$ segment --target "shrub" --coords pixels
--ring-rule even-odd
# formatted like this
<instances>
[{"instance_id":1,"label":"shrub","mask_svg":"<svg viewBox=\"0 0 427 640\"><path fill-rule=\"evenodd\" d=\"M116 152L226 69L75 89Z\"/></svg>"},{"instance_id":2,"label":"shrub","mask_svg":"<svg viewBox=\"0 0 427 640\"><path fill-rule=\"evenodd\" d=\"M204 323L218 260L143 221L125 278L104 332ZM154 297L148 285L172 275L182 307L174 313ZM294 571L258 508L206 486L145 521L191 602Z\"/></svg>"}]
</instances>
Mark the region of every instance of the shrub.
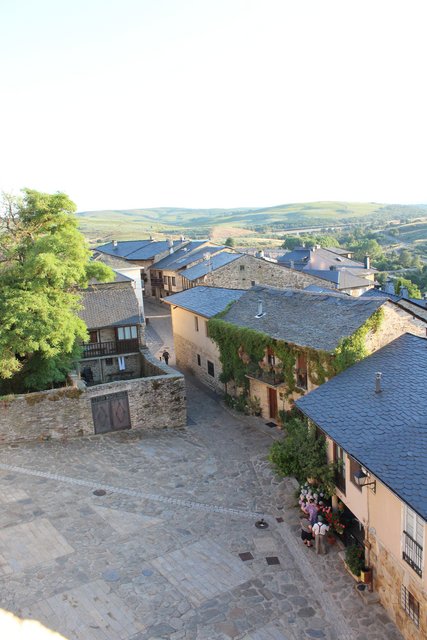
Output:
<instances>
[{"instance_id":1,"label":"shrub","mask_svg":"<svg viewBox=\"0 0 427 640\"><path fill-rule=\"evenodd\" d=\"M352 545L347 547L345 553L345 561L350 570L354 575L359 576L361 572L365 565L364 556L364 549L358 545Z\"/></svg>"}]
</instances>

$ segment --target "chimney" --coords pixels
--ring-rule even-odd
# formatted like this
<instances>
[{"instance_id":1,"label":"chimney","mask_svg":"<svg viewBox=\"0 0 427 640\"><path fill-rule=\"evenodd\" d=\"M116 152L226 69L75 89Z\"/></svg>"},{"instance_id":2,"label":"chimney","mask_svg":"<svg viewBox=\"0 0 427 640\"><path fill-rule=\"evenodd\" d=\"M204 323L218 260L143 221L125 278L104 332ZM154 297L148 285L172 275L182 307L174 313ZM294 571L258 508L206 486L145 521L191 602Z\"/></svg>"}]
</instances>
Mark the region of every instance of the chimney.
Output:
<instances>
[{"instance_id":1,"label":"chimney","mask_svg":"<svg viewBox=\"0 0 427 640\"><path fill-rule=\"evenodd\" d=\"M294 260L291 260L290 263L290 268L293 269L294 269Z\"/></svg>"},{"instance_id":2,"label":"chimney","mask_svg":"<svg viewBox=\"0 0 427 640\"><path fill-rule=\"evenodd\" d=\"M402 287L404 286L400 287L399 295L403 298L405 299L409 299L409 292L407 287Z\"/></svg>"},{"instance_id":3,"label":"chimney","mask_svg":"<svg viewBox=\"0 0 427 640\"><path fill-rule=\"evenodd\" d=\"M167 239L167 245L169 250L169 254L173 254L173 240L169 239Z\"/></svg>"},{"instance_id":4,"label":"chimney","mask_svg":"<svg viewBox=\"0 0 427 640\"><path fill-rule=\"evenodd\" d=\"M262 250L260 250L258 256L260 258L264 258L265 256L264 251Z\"/></svg>"},{"instance_id":5,"label":"chimney","mask_svg":"<svg viewBox=\"0 0 427 640\"><path fill-rule=\"evenodd\" d=\"M112 245L113 243L113 248L115 248L116 249L118 245L118 241L117 240L113 240Z\"/></svg>"},{"instance_id":6,"label":"chimney","mask_svg":"<svg viewBox=\"0 0 427 640\"><path fill-rule=\"evenodd\" d=\"M395 294L395 290L394 285L392 280L387 280L384 286L383 291L389 294Z\"/></svg>"},{"instance_id":7,"label":"chimney","mask_svg":"<svg viewBox=\"0 0 427 640\"><path fill-rule=\"evenodd\" d=\"M381 383L382 373L380 372L376 372L375 379L375 393L379 394L380 393L382 392Z\"/></svg>"},{"instance_id":8,"label":"chimney","mask_svg":"<svg viewBox=\"0 0 427 640\"><path fill-rule=\"evenodd\" d=\"M336 271L337 269L336 270L336 265L330 265L329 270L332 271Z\"/></svg>"},{"instance_id":9,"label":"chimney","mask_svg":"<svg viewBox=\"0 0 427 640\"><path fill-rule=\"evenodd\" d=\"M365 255L364 260L364 265L365 269L369 269L371 268L370 263L370 257L369 255Z\"/></svg>"},{"instance_id":10,"label":"chimney","mask_svg":"<svg viewBox=\"0 0 427 640\"><path fill-rule=\"evenodd\" d=\"M256 317L262 317L263 315L263 304L261 299L258 299L258 312Z\"/></svg>"},{"instance_id":11,"label":"chimney","mask_svg":"<svg viewBox=\"0 0 427 640\"><path fill-rule=\"evenodd\" d=\"M183 242L185 241L185 236L183 235L180 236L180 241Z\"/></svg>"}]
</instances>

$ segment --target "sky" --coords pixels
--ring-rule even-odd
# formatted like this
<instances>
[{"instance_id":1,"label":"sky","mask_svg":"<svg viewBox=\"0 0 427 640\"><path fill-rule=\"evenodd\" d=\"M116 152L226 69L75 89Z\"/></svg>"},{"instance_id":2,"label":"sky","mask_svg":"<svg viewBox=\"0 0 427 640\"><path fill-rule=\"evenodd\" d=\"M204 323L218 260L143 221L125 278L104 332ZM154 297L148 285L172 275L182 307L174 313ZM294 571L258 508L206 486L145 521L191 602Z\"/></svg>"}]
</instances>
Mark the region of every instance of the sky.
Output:
<instances>
[{"instance_id":1,"label":"sky","mask_svg":"<svg viewBox=\"0 0 427 640\"><path fill-rule=\"evenodd\" d=\"M403 203L427 203L427 99L425 33L427 8L424 0L176 0L0 0L0 191L16 192L24 186L47 192L66 191L80 211L157 207L257 207L296 202L334 200Z\"/></svg>"}]
</instances>

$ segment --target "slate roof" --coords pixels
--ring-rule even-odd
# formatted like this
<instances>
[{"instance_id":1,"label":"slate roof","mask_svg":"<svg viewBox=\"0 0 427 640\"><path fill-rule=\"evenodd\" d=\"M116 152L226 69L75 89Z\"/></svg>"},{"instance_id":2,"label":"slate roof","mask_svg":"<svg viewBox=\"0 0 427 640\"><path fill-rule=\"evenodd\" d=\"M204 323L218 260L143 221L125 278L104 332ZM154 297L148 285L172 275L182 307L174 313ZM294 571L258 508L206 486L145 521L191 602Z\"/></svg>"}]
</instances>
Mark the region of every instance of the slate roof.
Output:
<instances>
[{"instance_id":1,"label":"slate roof","mask_svg":"<svg viewBox=\"0 0 427 640\"><path fill-rule=\"evenodd\" d=\"M104 263L114 269L133 269L140 270L140 265L133 264L124 258L117 256L95 251L93 253L93 260Z\"/></svg>"},{"instance_id":2,"label":"slate roof","mask_svg":"<svg viewBox=\"0 0 427 640\"><path fill-rule=\"evenodd\" d=\"M338 289L359 288L373 285L373 282L352 273L346 269L328 270L304 269L304 273L333 282L337 285Z\"/></svg>"},{"instance_id":3,"label":"slate roof","mask_svg":"<svg viewBox=\"0 0 427 640\"><path fill-rule=\"evenodd\" d=\"M203 260L203 256L207 253L211 254L222 251L225 247L223 246L217 245L215 246L204 246L190 253L185 251L185 247L183 250L179 250L175 253L151 265L153 269L164 269L177 271L184 268L187 265L197 261L198 260ZM167 260L167 258L174 258L175 255L175 260Z\"/></svg>"},{"instance_id":4,"label":"slate roof","mask_svg":"<svg viewBox=\"0 0 427 640\"><path fill-rule=\"evenodd\" d=\"M425 480L427 465L427 339L405 334L298 400L295 404L341 447L387 486L425 520L427 520L427 484ZM382 393L375 393L375 372L382 372Z\"/></svg>"},{"instance_id":5,"label":"slate roof","mask_svg":"<svg viewBox=\"0 0 427 640\"><path fill-rule=\"evenodd\" d=\"M156 256L169 250L170 248L170 241L166 240L157 241L151 240L142 240L138 241L118 241L116 246L111 242L96 248L98 252L120 257L130 261L135 260L145 260L152 259ZM181 241L176 241L173 245L174 250L178 249L184 243Z\"/></svg>"},{"instance_id":6,"label":"slate roof","mask_svg":"<svg viewBox=\"0 0 427 640\"><path fill-rule=\"evenodd\" d=\"M152 265L153 268L158 269L163 269L174 270L177 261L183 258L184 260L188 257L191 252L194 252L208 242L207 240L203 240L199 241L192 241L188 243L185 247L179 249L172 254L168 255Z\"/></svg>"},{"instance_id":7,"label":"slate roof","mask_svg":"<svg viewBox=\"0 0 427 640\"><path fill-rule=\"evenodd\" d=\"M212 256L209 260L204 260L198 264L183 271L181 275L190 281L194 281L212 271L213 271L230 263L243 256L242 254L226 252L222 252Z\"/></svg>"},{"instance_id":8,"label":"slate roof","mask_svg":"<svg viewBox=\"0 0 427 640\"><path fill-rule=\"evenodd\" d=\"M362 294L363 297L385 297L394 302L406 301L425 309L427 308L427 301L422 299L406 298L402 296L384 291L379 289L370 289Z\"/></svg>"},{"instance_id":9,"label":"slate roof","mask_svg":"<svg viewBox=\"0 0 427 640\"><path fill-rule=\"evenodd\" d=\"M83 308L79 313L80 318L84 321L89 329L101 328L111 326L120 326L134 324L138 324L142 322L140 315L138 302L132 286L121 283L119 284L110 283L106 284L93 285L82 292L82 302Z\"/></svg>"},{"instance_id":10,"label":"slate roof","mask_svg":"<svg viewBox=\"0 0 427 640\"><path fill-rule=\"evenodd\" d=\"M211 318L225 309L229 303L239 299L243 295L244 290L199 286L192 288L167 297L164 302L173 306L177 306L207 318Z\"/></svg>"},{"instance_id":11,"label":"slate roof","mask_svg":"<svg viewBox=\"0 0 427 640\"><path fill-rule=\"evenodd\" d=\"M347 296L350 294L343 292L341 292L336 289L333 289L313 284L312 284L305 287L304 288L305 291L309 291L313 292L322 293L332 294L338 296Z\"/></svg>"},{"instance_id":12,"label":"slate roof","mask_svg":"<svg viewBox=\"0 0 427 640\"><path fill-rule=\"evenodd\" d=\"M131 253L139 249L152 242L149 238L144 240L130 241L118 241L116 246L111 242L104 245L100 245L96 250L103 253L120 257L125 258Z\"/></svg>"},{"instance_id":13,"label":"slate roof","mask_svg":"<svg viewBox=\"0 0 427 640\"><path fill-rule=\"evenodd\" d=\"M300 346L331 352L337 347L341 339L353 334L374 312L387 301L376 299L364 299L326 294L294 289L281 289L259 285L248 290L232 306L223 318L228 322L260 331L272 337ZM257 318L258 300L262 301L264 316Z\"/></svg>"},{"instance_id":14,"label":"slate roof","mask_svg":"<svg viewBox=\"0 0 427 640\"><path fill-rule=\"evenodd\" d=\"M335 249L320 248L314 249L308 247L306 248L298 248L284 254L278 258L278 262L290 267L290 261L294 261L294 268L301 270L313 269L320 270L329 270L330 266L334 266L338 268L346 267L348 269L352 269L359 270L365 273L373 273L377 271L375 268L365 269L364 263L347 258Z\"/></svg>"}]
</instances>

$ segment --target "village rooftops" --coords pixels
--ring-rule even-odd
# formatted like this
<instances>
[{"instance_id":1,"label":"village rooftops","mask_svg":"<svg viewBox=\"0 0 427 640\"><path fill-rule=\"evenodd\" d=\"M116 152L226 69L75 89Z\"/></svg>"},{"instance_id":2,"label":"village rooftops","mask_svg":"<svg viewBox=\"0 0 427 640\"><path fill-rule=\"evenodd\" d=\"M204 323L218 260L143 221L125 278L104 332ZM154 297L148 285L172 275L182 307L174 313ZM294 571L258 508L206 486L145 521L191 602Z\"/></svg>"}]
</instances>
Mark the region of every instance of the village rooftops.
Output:
<instances>
[{"instance_id":1,"label":"village rooftops","mask_svg":"<svg viewBox=\"0 0 427 640\"><path fill-rule=\"evenodd\" d=\"M89 329L94 329L112 326L122 326L139 324L143 321L140 315L138 302L132 285L122 282L117 283L97 284L91 286L82 292L82 303L83 307L79 313L80 318L84 321Z\"/></svg>"},{"instance_id":2,"label":"village rooftops","mask_svg":"<svg viewBox=\"0 0 427 640\"><path fill-rule=\"evenodd\" d=\"M204 254L210 254L220 252L226 248L222 245L210 245L204 246L208 241L191 242L184 247L154 263L152 266L153 269L175 271L182 269L187 265L203 259Z\"/></svg>"},{"instance_id":3,"label":"village rooftops","mask_svg":"<svg viewBox=\"0 0 427 640\"><path fill-rule=\"evenodd\" d=\"M225 310L230 303L239 299L245 293L243 290L200 286L198 286L167 297L164 302L172 306L176 306L204 317L210 318Z\"/></svg>"},{"instance_id":4,"label":"village rooftops","mask_svg":"<svg viewBox=\"0 0 427 640\"><path fill-rule=\"evenodd\" d=\"M196 265L187 269L180 274L190 281L196 280L211 272L232 262L241 257L244 254L232 253L224 251L211 256Z\"/></svg>"},{"instance_id":5,"label":"village rooftops","mask_svg":"<svg viewBox=\"0 0 427 640\"><path fill-rule=\"evenodd\" d=\"M365 299L293 289L281 289L264 286L256 286L248 290L232 305L223 318L227 322L259 331L275 339L282 340L300 346L330 352L335 350L341 339L351 335L388 300ZM260 305L263 313L259 314Z\"/></svg>"},{"instance_id":6,"label":"village rooftops","mask_svg":"<svg viewBox=\"0 0 427 640\"><path fill-rule=\"evenodd\" d=\"M344 249L330 249L318 247L299 247L278 257L278 263L283 265L290 266L298 270L315 270L326 271L333 267L340 269L344 267L348 270L354 271L361 276L377 272L373 267L366 268L365 264L346 257L343 253L349 253Z\"/></svg>"},{"instance_id":7,"label":"village rooftops","mask_svg":"<svg viewBox=\"0 0 427 640\"><path fill-rule=\"evenodd\" d=\"M427 339L409 334L405 334L298 400L296 406L352 457L388 487L423 518L427 522L427 486L425 479L427 464ZM382 372L381 391L376 392L376 372Z\"/></svg>"},{"instance_id":8,"label":"village rooftops","mask_svg":"<svg viewBox=\"0 0 427 640\"><path fill-rule=\"evenodd\" d=\"M340 269L321 270L311 269L304 269L304 273L306 273L322 279L327 280L336 284L338 289L355 289L372 286L373 282L353 273L345 268Z\"/></svg>"},{"instance_id":9,"label":"village rooftops","mask_svg":"<svg viewBox=\"0 0 427 640\"><path fill-rule=\"evenodd\" d=\"M182 246L184 241L175 242L168 240L156 241L148 239L149 240L131 241L123 241L111 242L97 247L96 250L99 252L117 256L129 260L148 260L153 259L157 256L171 249L176 249Z\"/></svg>"}]
</instances>

